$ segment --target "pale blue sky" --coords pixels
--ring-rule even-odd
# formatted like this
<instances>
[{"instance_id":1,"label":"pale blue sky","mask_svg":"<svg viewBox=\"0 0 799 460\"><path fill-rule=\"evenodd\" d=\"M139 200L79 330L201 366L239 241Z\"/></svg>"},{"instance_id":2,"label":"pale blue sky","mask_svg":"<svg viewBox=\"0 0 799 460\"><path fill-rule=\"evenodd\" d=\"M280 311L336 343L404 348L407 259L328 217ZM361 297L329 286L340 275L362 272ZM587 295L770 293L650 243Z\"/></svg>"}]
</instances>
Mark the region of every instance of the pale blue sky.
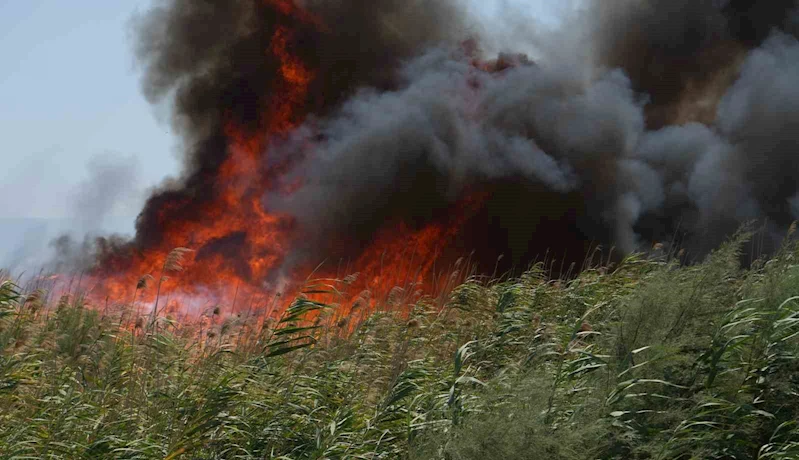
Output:
<instances>
[{"instance_id":1,"label":"pale blue sky","mask_svg":"<svg viewBox=\"0 0 799 460\"><path fill-rule=\"evenodd\" d=\"M66 200L76 185L86 178L86 165L91 157L101 155L135 158L138 165L138 189L156 183L167 173L175 171L177 164L172 153L175 142L168 132L168 123L159 123L153 108L148 105L141 95L131 47L129 22L135 11L144 9L150 1L140 0L117 1L101 0L0 0L0 135L2 139L0 146L0 208L4 217L66 217Z\"/></svg>"},{"instance_id":2,"label":"pale blue sky","mask_svg":"<svg viewBox=\"0 0 799 460\"><path fill-rule=\"evenodd\" d=\"M68 218L74 194L87 179L87 164L94 158L124 158L130 170L132 189L113 211L113 216L100 227L129 231L147 189L178 170L175 152L177 141L170 133L164 108L157 110L147 104L140 92L139 77L132 54L131 17L146 10L151 0L78 0L0 0L0 164L0 220L38 218L50 220ZM468 0L487 19L508 4L512 4L547 22L567 0ZM15 245L15 241L0 239L0 257L4 248Z\"/></svg>"}]
</instances>

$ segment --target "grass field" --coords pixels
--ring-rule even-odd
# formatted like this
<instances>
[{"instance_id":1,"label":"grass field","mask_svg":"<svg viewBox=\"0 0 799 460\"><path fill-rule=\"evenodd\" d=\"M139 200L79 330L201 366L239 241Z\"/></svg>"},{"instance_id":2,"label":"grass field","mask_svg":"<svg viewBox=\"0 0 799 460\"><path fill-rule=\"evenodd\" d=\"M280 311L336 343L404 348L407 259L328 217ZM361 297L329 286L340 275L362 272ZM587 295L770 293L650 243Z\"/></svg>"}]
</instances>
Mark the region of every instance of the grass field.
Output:
<instances>
[{"instance_id":1,"label":"grass field","mask_svg":"<svg viewBox=\"0 0 799 460\"><path fill-rule=\"evenodd\" d=\"M111 312L93 308L73 296L45 302L46 292L25 292L6 280L0 292L0 458L97 458L468 459L799 459L799 245L788 240L780 252L743 270L738 253L749 234L742 232L699 264L684 267L666 257L631 256L615 267L591 267L569 281L548 280L541 264L511 280L468 279L445 299L421 301L405 307L336 315L336 296L329 285L311 299L299 297L278 321L215 320L179 323L165 318L143 317L127 326L131 309Z\"/></svg>"}]
</instances>

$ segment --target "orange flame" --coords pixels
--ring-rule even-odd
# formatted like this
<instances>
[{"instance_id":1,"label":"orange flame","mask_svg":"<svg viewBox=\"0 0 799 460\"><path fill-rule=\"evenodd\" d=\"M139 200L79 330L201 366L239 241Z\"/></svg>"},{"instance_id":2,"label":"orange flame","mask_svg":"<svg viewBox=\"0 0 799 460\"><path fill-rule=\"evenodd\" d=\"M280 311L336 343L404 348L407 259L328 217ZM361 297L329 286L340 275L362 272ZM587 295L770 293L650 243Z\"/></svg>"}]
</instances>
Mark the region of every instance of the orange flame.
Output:
<instances>
[{"instance_id":1,"label":"orange flame","mask_svg":"<svg viewBox=\"0 0 799 460\"><path fill-rule=\"evenodd\" d=\"M189 203L173 202L162 206L157 220L165 236L158 246L130 254L128 261L107 264L97 276L96 296L124 302L137 301L152 302L156 294L153 286L138 288L140 278L148 273L159 284L165 308L175 308L168 296L204 296L210 293L219 300L235 298L241 286L255 292L275 292L284 286L266 286L265 281L273 278L295 244L295 223L291 216L273 212L265 207L263 198L271 185L266 177L276 172L262 170L268 137L285 135L302 123L305 113L301 110L308 98L309 87L317 76L303 61L292 53L296 38L294 32L285 26L277 26L273 34L269 48L263 51L279 60L280 83L269 91L274 94L268 107L262 107L263 125L255 133L230 121L225 126L225 135L228 140L227 156L217 173L213 185L214 199L199 209L200 220L172 220L169 214ZM404 223L383 229L353 262L348 273L360 273L353 285L354 292L370 292L373 299L385 296L394 288L429 290L436 263L445 248L453 239L469 212L481 199L473 197L460 204L454 218L413 230ZM263 0L283 14L325 30L319 19L299 7L291 0ZM167 273L163 264L171 250L178 246L196 250L188 256L182 273ZM287 274L286 299L301 288L302 281L312 267L300 267ZM225 243L234 246L233 255L212 249ZM330 270L322 270L318 277L333 277L340 274Z\"/></svg>"}]
</instances>

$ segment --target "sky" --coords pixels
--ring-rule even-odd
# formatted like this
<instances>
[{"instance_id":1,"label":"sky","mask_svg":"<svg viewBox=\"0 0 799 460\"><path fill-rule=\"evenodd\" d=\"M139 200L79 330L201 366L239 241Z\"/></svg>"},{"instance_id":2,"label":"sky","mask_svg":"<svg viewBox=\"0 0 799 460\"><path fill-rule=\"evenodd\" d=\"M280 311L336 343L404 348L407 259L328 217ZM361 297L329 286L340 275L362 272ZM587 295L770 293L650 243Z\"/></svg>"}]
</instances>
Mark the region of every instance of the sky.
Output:
<instances>
[{"instance_id":1,"label":"sky","mask_svg":"<svg viewBox=\"0 0 799 460\"><path fill-rule=\"evenodd\" d=\"M150 106L141 95L137 71L133 57L130 22L133 15L146 9L149 1L129 0L123 2L100 0L65 2L61 0L0 0L0 98L0 133L2 140L0 155L0 208L4 218L67 218L69 211L69 199L87 178L87 166L93 158L101 157L131 165L131 174L141 192L178 168L175 152L176 141L170 134L166 116ZM136 214L132 209L118 209L115 214Z\"/></svg>"},{"instance_id":2,"label":"sky","mask_svg":"<svg viewBox=\"0 0 799 460\"><path fill-rule=\"evenodd\" d=\"M69 220L82 190L91 184L91 170L100 167L116 167L116 179L127 185L114 193L122 194L91 230L132 233L134 220L150 188L179 171L178 139L170 133L167 108L150 106L140 92L139 74L133 54L132 17L147 10L152 0L83 0L72 2L61 0L0 0L0 150L0 265L4 254L29 240L36 244L45 225ZM511 5L524 10L546 23L557 16L557 0L466 0L488 22ZM31 222L36 223L39 234L31 230Z\"/></svg>"}]
</instances>

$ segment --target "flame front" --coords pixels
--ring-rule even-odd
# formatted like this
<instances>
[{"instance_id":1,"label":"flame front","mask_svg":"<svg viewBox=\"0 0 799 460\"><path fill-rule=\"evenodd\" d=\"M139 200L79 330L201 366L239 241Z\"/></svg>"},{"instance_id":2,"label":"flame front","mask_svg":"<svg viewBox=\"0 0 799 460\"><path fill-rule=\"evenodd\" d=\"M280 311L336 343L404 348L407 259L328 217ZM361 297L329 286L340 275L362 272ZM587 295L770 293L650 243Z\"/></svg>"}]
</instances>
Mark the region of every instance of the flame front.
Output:
<instances>
[{"instance_id":1,"label":"flame front","mask_svg":"<svg viewBox=\"0 0 799 460\"><path fill-rule=\"evenodd\" d=\"M162 234L158 244L101 259L99 266L92 274L92 294L95 298L123 302L154 302L156 289L144 286L139 280L148 275L160 285L160 295L181 298L210 297L216 301L230 302L242 288L268 297L282 290L286 299L297 294L311 272L317 278L349 277L353 301L384 298L393 290L433 291L435 263L446 246L455 236L468 207L461 203L452 218L414 229L405 222L395 223L384 228L355 256L342 267L323 266L315 272L312 264L293 266L285 274L281 270L289 253L303 243L297 239L296 222L292 216L271 211L263 197L276 186L276 180L288 167L287 160L266 162L268 140L287 135L304 121L309 87L319 75L294 53L296 32L283 24L274 28L265 57L279 62L278 83L273 85L268 105L261 107L261 125L255 129L244 127L231 119L225 121L224 132L227 146L225 159L214 175L211 186L213 199L198 206L189 199L168 201L161 204L157 216L157 225ZM318 18L300 8L292 0L265 0L266 4L281 14L324 32L326 27ZM163 264L172 250L180 247L191 248L180 273L168 273ZM194 207L193 218L175 218L179 210Z\"/></svg>"}]
</instances>

